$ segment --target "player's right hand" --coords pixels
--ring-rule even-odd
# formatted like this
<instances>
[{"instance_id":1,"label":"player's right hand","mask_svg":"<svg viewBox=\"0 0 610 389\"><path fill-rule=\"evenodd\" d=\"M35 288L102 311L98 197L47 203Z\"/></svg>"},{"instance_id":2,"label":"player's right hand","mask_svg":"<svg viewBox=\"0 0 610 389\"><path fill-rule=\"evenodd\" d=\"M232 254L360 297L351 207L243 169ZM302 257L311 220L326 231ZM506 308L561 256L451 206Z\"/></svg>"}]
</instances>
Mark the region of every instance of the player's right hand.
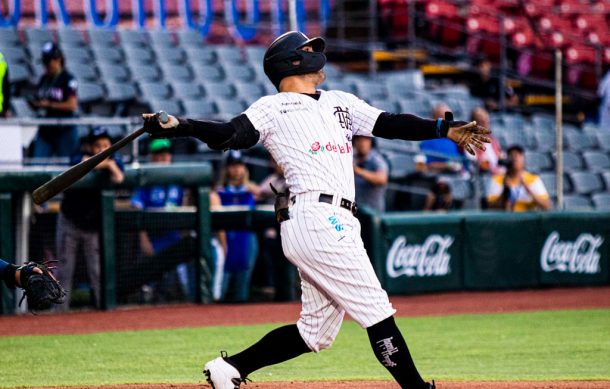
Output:
<instances>
[{"instance_id":1,"label":"player's right hand","mask_svg":"<svg viewBox=\"0 0 610 389\"><path fill-rule=\"evenodd\" d=\"M491 143L491 139L487 135L491 134L491 131L479 125L474 121L468 123L455 121L457 122L448 122L449 128L447 135L447 137L463 148L472 155L475 155L475 148L481 151L485 151L485 143Z\"/></svg>"},{"instance_id":2,"label":"player's right hand","mask_svg":"<svg viewBox=\"0 0 610 389\"><path fill-rule=\"evenodd\" d=\"M142 115L144 122L144 126L145 131L149 133L152 138L170 138L180 136L176 130L179 124L179 122L177 118L171 115L168 115L168 120L166 123L162 123L159 118L157 114L151 113L146 113Z\"/></svg>"}]
</instances>

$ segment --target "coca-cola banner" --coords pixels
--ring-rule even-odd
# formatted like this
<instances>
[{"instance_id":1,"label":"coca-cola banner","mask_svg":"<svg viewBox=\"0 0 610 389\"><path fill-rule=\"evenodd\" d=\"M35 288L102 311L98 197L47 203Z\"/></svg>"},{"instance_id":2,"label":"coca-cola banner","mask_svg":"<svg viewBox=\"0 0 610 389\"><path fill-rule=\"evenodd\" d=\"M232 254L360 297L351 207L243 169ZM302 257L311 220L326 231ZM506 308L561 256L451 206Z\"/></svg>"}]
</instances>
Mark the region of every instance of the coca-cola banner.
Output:
<instances>
[{"instance_id":1,"label":"coca-cola banner","mask_svg":"<svg viewBox=\"0 0 610 389\"><path fill-rule=\"evenodd\" d=\"M545 284L556 284L607 283L609 279L609 271L608 266L610 254L610 217L606 214L593 213L584 215L580 214L547 215L542 218L542 232L543 242L538 256L541 282Z\"/></svg>"},{"instance_id":2,"label":"coca-cola banner","mask_svg":"<svg viewBox=\"0 0 610 389\"><path fill-rule=\"evenodd\" d=\"M385 257L383 262L385 286L390 293L406 293L423 291L460 289L462 285L462 239L461 232L462 217L453 215L404 215L400 216L384 216L383 223L385 246Z\"/></svg>"}]
</instances>

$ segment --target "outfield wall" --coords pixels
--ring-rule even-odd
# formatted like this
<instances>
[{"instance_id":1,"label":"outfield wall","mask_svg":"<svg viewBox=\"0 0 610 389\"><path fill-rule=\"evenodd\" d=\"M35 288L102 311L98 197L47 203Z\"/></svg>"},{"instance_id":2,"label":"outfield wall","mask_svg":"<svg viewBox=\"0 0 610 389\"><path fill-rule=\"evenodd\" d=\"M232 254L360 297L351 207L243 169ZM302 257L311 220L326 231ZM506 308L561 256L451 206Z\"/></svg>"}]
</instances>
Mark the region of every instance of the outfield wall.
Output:
<instances>
[{"instance_id":1,"label":"outfield wall","mask_svg":"<svg viewBox=\"0 0 610 389\"><path fill-rule=\"evenodd\" d=\"M610 212L554 212L525 214L492 212L434 214L430 213L399 213L377 214L362 210L359 214L363 238L378 277L391 295L456 290L510 289L576 285L600 285L610 283ZM131 262L133 268L119 270L117 248L125 240L125 231L137 231L149 225L170 225L175 229L196 231L196 236L182 242L195 258L198 287L196 302L210 301L210 238L212 230L229 229L259 230L276 224L273 212L267 208L252 211L236 210L209 213L209 191L211 168L208 164L175 164L170 166L145 166L127 168L125 183L114 187L92 173L75 185L81 188L99 188L102 192L101 256L103 279L103 305L107 310L116 306L116 296L124 286L115 276L122 273L137 274L144 281L152 267L141 263ZM30 256L20 248L27 237L27 219L32 214L29 193L62 170L32 169L0 172L0 257L21 263ZM115 190L169 184L192 188L195 206L170 212L150 212L115 208ZM16 295L0 286L0 313L14 312ZM176 263L164 262L153 270L159 272L173 268L185 258L176 257Z\"/></svg>"}]
</instances>

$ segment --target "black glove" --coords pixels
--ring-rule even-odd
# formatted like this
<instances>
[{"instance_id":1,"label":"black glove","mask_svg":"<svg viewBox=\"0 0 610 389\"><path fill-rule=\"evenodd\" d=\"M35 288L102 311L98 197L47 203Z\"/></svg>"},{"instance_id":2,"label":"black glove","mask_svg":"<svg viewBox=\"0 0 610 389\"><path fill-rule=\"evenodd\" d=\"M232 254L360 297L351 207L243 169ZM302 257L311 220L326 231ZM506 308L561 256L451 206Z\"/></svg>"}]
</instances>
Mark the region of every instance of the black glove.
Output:
<instances>
[{"instance_id":1,"label":"black glove","mask_svg":"<svg viewBox=\"0 0 610 389\"><path fill-rule=\"evenodd\" d=\"M143 114L144 125L143 126L146 132L154 139L161 138L173 138L190 136L190 132L188 130L190 127L186 121L177 119L176 117L160 112L156 114ZM167 122L162 124L161 119L162 115L166 115Z\"/></svg>"},{"instance_id":2,"label":"black glove","mask_svg":"<svg viewBox=\"0 0 610 389\"><path fill-rule=\"evenodd\" d=\"M289 215L288 211L289 205L289 191L287 188L285 192L280 192L270 183L271 190L272 190L276 197L275 198L274 208L275 210L276 219L280 224L284 221L289 220Z\"/></svg>"},{"instance_id":3,"label":"black glove","mask_svg":"<svg viewBox=\"0 0 610 389\"><path fill-rule=\"evenodd\" d=\"M18 286L24 290L24 295L20 303L27 297L28 307L31 311L36 311L49 309L54 304L62 304L65 300L66 292L55 278L51 272L53 268L47 266L51 261L43 263L29 262L15 270L20 271L20 281ZM39 268L40 272L34 270Z\"/></svg>"}]
</instances>

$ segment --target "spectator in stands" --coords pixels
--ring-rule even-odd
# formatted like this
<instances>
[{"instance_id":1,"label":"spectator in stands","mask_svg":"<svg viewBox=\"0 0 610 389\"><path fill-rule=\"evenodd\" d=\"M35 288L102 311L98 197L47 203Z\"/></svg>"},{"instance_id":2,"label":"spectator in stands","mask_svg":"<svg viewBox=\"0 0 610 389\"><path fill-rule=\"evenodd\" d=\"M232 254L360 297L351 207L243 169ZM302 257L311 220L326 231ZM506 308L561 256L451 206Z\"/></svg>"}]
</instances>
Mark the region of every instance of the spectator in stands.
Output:
<instances>
[{"instance_id":1,"label":"spectator in stands","mask_svg":"<svg viewBox=\"0 0 610 389\"><path fill-rule=\"evenodd\" d=\"M353 137L354 157L354 166L356 197L356 203L360 206L367 207L378 212L384 212L386 207L385 198L388 181L388 165L382 156L377 151L373 149L373 139L369 137L359 136Z\"/></svg>"},{"instance_id":2,"label":"spectator in stands","mask_svg":"<svg viewBox=\"0 0 610 389\"><path fill-rule=\"evenodd\" d=\"M93 290L93 294L95 306L99 308L101 304L99 232L101 225L101 195L99 189L70 189L65 191L57 221L56 238L56 244L58 264L58 279L67 291L66 303L59 307L59 310L65 310L69 308L72 286L72 280L77 259L77 255L80 245L85 258L89 281ZM84 153L74 157L72 162L76 164L110 147L112 143L107 129L103 127L95 127L91 131L87 139ZM123 165L119 157L111 156L96 166L92 173L105 176L111 183L118 184L124 180Z\"/></svg>"},{"instance_id":3,"label":"spectator in stands","mask_svg":"<svg viewBox=\"0 0 610 389\"><path fill-rule=\"evenodd\" d=\"M77 81L72 74L65 69L65 60L62 52L56 44L49 42L42 47L42 61L45 68L45 72L37 84L35 96L29 100L30 105L43 111L42 116L46 118L69 118L73 117L78 108L77 91ZM40 126L37 136L34 141L33 156L37 158L62 157L69 157L78 151L79 136L77 126L73 125L52 125L48 126Z\"/></svg>"},{"instance_id":4,"label":"spectator in stands","mask_svg":"<svg viewBox=\"0 0 610 389\"><path fill-rule=\"evenodd\" d=\"M222 299L226 298L230 283L233 282L233 300L239 302L247 301L249 297L251 278L258 252L258 244L255 232L230 230L232 231L226 231L227 247L227 255L224 270ZM227 157L217 190L223 206L243 206L247 208L255 208L255 196L259 195L260 191L256 184L249 181L249 173L240 152L232 150Z\"/></svg>"},{"instance_id":5,"label":"spectator in stands","mask_svg":"<svg viewBox=\"0 0 610 389\"><path fill-rule=\"evenodd\" d=\"M216 231L211 239L212 253L212 279L211 285L212 297L214 301L221 301L223 294L223 283L224 269L228 248L226 234L224 231ZM222 209L222 204L218 193L214 191L210 191L210 211L218 211Z\"/></svg>"},{"instance_id":6,"label":"spectator in stands","mask_svg":"<svg viewBox=\"0 0 610 389\"><path fill-rule=\"evenodd\" d=\"M536 175L525 171L525 163L524 150L520 145L515 145L508 148L507 153L507 173L493 176L489 186L487 200L490 208L501 209L509 211L520 212L535 210L537 209L548 210L552 208L548 193L541 179Z\"/></svg>"},{"instance_id":7,"label":"spectator in stands","mask_svg":"<svg viewBox=\"0 0 610 389\"><path fill-rule=\"evenodd\" d=\"M442 177L439 177L434 185L428 193L426 197L426 201L424 207L424 211L433 211L444 212L448 211L453 208L453 200L450 186L448 180Z\"/></svg>"},{"instance_id":8,"label":"spectator in stands","mask_svg":"<svg viewBox=\"0 0 610 389\"><path fill-rule=\"evenodd\" d=\"M0 51L0 118L9 118L11 115L10 104L11 92L10 94L9 71L8 64L5 59L2 53Z\"/></svg>"},{"instance_id":9,"label":"spectator in stands","mask_svg":"<svg viewBox=\"0 0 610 389\"><path fill-rule=\"evenodd\" d=\"M296 299L297 277L296 267L290 263L284 255L280 237L279 224L274 227L266 229L264 233L264 239L261 257L266 284L272 292L275 301L291 301ZM275 195L270 186L270 183L278 192L284 192L287 187L283 172L275 160L271 157L271 166L274 171L259 184L260 191L257 200L259 203L270 204L274 204L275 200Z\"/></svg>"},{"instance_id":10,"label":"spectator in stands","mask_svg":"<svg viewBox=\"0 0 610 389\"><path fill-rule=\"evenodd\" d=\"M456 144L447 138L425 140L420 143L420 150L426 155L428 171L435 173L455 173L463 170L463 165L461 161L463 157L463 152L461 152ZM445 103L440 103L433 107L431 115L433 119L443 119L445 116L445 112L451 112L451 110Z\"/></svg>"},{"instance_id":11,"label":"spectator in stands","mask_svg":"<svg viewBox=\"0 0 610 389\"><path fill-rule=\"evenodd\" d=\"M599 111L599 120L600 128L606 131L610 131L610 70L608 70L599 85L598 90L598 95L601 100Z\"/></svg>"},{"instance_id":12,"label":"spectator in stands","mask_svg":"<svg viewBox=\"0 0 610 389\"><path fill-rule=\"evenodd\" d=\"M470 88L471 94L476 97L480 98L484 100L485 108L489 110L495 110L499 109L500 95L500 91L499 80L496 78L492 78L492 63L486 59L481 59L478 64L478 74L475 79ZM511 87L505 85L504 89L505 97L505 103L507 107L512 107L518 105L518 98Z\"/></svg>"},{"instance_id":13,"label":"spectator in stands","mask_svg":"<svg viewBox=\"0 0 610 389\"><path fill-rule=\"evenodd\" d=\"M154 185L138 189L130 201L136 209L151 210L169 210L183 205L184 199L184 189L178 185ZM161 231L151 231L143 230L138 233L140 251L143 256L148 257L160 256L159 261L164 259L162 252L178 243L182 240L182 232L177 230L169 231L165 228ZM147 285L145 289L169 299L180 293L176 293L176 287L180 284L183 296L192 296L192 288L190 288L188 265L182 263L175 270L165 273L159 285ZM167 139L153 139L149 145L150 160L152 164L162 165L168 165L172 163L171 141Z\"/></svg>"},{"instance_id":14,"label":"spectator in stands","mask_svg":"<svg viewBox=\"0 0 610 389\"><path fill-rule=\"evenodd\" d=\"M480 172L496 174L502 172L498 163L502 156L502 152L501 147L497 139L490 133L491 144L487 146L485 151L476 150L476 158L479 166ZM488 112L483 107L476 107L471 114L471 120L475 121L480 125L491 130L491 125Z\"/></svg>"}]
</instances>

